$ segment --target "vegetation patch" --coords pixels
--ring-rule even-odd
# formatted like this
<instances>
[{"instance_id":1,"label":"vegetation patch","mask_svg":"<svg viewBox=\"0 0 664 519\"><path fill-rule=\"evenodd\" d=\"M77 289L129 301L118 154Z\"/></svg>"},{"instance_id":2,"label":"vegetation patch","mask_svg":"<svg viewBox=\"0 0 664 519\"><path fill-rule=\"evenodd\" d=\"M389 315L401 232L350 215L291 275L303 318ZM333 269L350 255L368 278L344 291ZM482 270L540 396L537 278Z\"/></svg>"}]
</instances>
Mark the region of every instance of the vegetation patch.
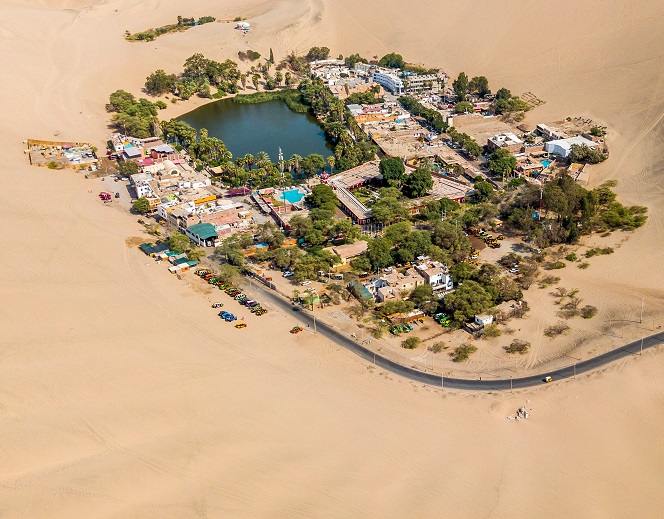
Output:
<instances>
[{"instance_id":1,"label":"vegetation patch","mask_svg":"<svg viewBox=\"0 0 664 519\"><path fill-rule=\"evenodd\" d=\"M211 16L203 16L197 20L194 18L183 18L182 16L178 16L178 20L176 24L171 24L149 29L132 34L127 31L125 33L125 39L129 41L152 41L162 35L175 32L181 32L189 29L193 27L213 22L217 19Z\"/></svg>"},{"instance_id":2,"label":"vegetation patch","mask_svg":"<svg viewBox=\"0 0 664 519\"><path fill-rule=\"evenodd\" d=\"M544 334L548 337L555 337L560 335L566 332L570 328L565 322L560 322L556 324L551 326L550 326L545 329Z\"/></svg>"},{"instance_id":3,"label":"vegetation patch","mask_svg":"<svg viewBox=\"0 0 664 519\"><path fill-rule=\"evenodd\" d=\"M233 99L234 102L240 104L257 104L277 100L285 102L288 107L294 112L301 113L305 113L309 111L309 106L303 102L300 92L296 89L287 89L283 90L278 90L258 92L250 94L238 94Z\"/></svg>"},{"instance_id":4,"label":"vegetation patch","mask_svg":"<svg viewBox=\"0 0 664 519\"><path fill-rule=\"evenodd\" d=\"M468 344L464 344L456 348L456 349L450 354L454 362L461 362L467 360L471 355L477 351L477 347L473 345Z\"/></svg>"},{"instance_id":5,"label":"vegetation patch","mask_svg":"<svg viewBox=\"0 0 664 519\"><path fill-rule=\"evenodd\" d=\"M611 247L608 247L604 248L592 248L585 252L586 259L597 255L609 255L613 253L614 253L614 249Z\"/></svg>"},{"instance_id":6,"label":"vegetation patch","mask_svg":"<svg viewBox=\"0 0 664 519\"><path fill-rule=\"evenodd\" d=\"M598 311L596 307L588 305L586 305L581 309L580 314L581 312L581 317L585 319L589 319L593 317L597 314Z\"/></svg>"},{"instance_id":7,"label":"vegetation patch","mask_svg":"<svg viewBox=\"0 0 664 519\"><path fill-rule=\"evenodd\" d=\"M497 325L493 324L484 327L482 337L491 338L495 338L500 336L501 335L501 331Z\"/></svg>"},{"instance_id":8,"label":"vegetation patch","mask_svg":"<svg viewBox=\"0 0 664 519\"><path fill-rule=\"evenodd\" d=\"M527 353L532 343L518 339L514 339L509 346L504 347L507 353L517 353L522 355Z\"/></svg>"},{"instance_id":9,"label":"vegetation patch","mask_svg":"<svg viewBox=\"0 0 664 519\"><path fill-rule=\"evenodd\" d=\"M409 337L409 338L402 342L402 347L406 349L415 349L420 344L421 340L419 337Z\"/></svg>"}]
</instances>

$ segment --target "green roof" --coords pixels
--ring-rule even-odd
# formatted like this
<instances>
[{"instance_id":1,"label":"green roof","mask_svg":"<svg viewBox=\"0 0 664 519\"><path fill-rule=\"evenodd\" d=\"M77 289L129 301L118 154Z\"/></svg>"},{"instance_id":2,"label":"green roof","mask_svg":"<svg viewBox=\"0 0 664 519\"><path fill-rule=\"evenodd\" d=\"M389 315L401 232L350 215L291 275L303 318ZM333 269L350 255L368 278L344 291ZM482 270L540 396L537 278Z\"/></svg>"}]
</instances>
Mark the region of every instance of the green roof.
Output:
<instances>
[{"instance_id":1,"label":"green roof","mask_svg":"<svg viewBox=\"0 0 664 519\"><path fill-rule=\"evenodd\" d=\"M202 240L206 240L212 238L218 238L215 228L211 223L199 223L201 224L196 224L189 227L187 229L190 233L198 237Z\"/></svg>"}]
</instances>

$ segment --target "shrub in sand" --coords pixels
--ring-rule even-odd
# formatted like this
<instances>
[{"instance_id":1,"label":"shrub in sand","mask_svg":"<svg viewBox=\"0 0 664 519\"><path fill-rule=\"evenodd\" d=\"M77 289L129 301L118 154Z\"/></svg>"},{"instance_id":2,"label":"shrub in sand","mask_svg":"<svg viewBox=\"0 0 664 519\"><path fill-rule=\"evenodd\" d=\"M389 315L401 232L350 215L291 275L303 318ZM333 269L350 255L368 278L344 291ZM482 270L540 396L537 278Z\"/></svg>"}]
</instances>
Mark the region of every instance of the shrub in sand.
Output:
<instances>
[{"instance_id":1,"label":"shrub in sand","mask_svg":"<svg viewBox=\"0 0 664 519\"><path fill-rule=\"evenodd\" d=\"M471 355L477 351L477 349L475 346L468 344L463 344L455 349L451 354L453 362L461 362L467 360Z\"/></svg>"},{"instance_id":2,"label":"shrub in sand","mask_svg":"<svg viewBox=\"0 0 664 519\"><path fill-rule=\"evenodd\" d=\"M568 325L562 322L557 323L557 324L550 326L545 329L544 334L549 337L555 337L564 333L569 329Z\"/></svg>"},{"instance_id":3,"label":"shrub in sand","mask_svg":"<svg viewBox=\"0 0 664 519\"><path fill-rule=\"evenodd\" d=\"M414 349L420 344L421 340L419 337L409 337L409 338L402 342L402 347L406 349Z\"/></svg>"},{"instance_id":4,"label":"shrub in sand","mask_svg":"<svg viewBox=\"0 0 664 519\"><path fill-rule=\"evenodd\" d=\"M431 352L435 353L439 353L443 350L448 348L447 347L444 342L440 341L441 342L437 342L428 348Z\"/></svg>"},{"instance_id":5,"label":"shrub in sand","mask_svg":"<svg viewBox=\"0 0 664 519\"><path fill-rule=\"evenodd\" d=\"M497 325L493 324L492 325L486 326L485 325L484 330L483 337L489 338L493 338L498 337L501 335L501 331L498 327Z\"/></svg>"},{"instance_id":6,"label":"shrub in sand","mask_svg":"<svg viewBox=\"0 0 664 519\"><path fill-rule=\"evenodd\" d=\"M585 305L581 310L581 316L585 319L589 319L595 316L598 312L597 308L589 305Z\"/></svg>"},{"instance_id":7,"label":"shrub in sand","mask_svg":"<svg viewBox=\"0 0 664 519\"><path fill-rule=\"evenodd\" d=\"M509 346L505 347L506 353L511 353L526 354L529 350L531 343L529 342L517 339L514 339Z\"/></svg>"}]
</instances>

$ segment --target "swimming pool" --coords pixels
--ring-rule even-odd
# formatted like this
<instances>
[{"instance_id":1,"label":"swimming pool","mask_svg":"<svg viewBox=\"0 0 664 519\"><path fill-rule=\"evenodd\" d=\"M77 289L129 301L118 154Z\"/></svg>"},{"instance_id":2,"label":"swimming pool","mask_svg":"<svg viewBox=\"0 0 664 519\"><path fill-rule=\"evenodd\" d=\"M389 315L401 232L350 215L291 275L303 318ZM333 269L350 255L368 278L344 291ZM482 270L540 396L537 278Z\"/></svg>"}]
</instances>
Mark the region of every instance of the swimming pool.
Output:
<instances>
[{"instance_id":1,"label":"swimming pool","mask_svg":"<svg viewBox=\"0 0 664 519\"><path fill-rule=\"evenodd\" d=\"M289 203L294 204L300 202L304 198L305 194L298 189L292 189L294 190L283 191L280 199L288 202Z\"/></svg>"},{"instance_id":2,"label":"swimming pool","mask_svg":"<svg viewBox=\"0 0 664 519\"><path fill-rule=\"evenodd\" d=\"M548 160L545 160L541 162L545 169L546 168L550 165L552 161Z\"/></svg>"}]
</instances>

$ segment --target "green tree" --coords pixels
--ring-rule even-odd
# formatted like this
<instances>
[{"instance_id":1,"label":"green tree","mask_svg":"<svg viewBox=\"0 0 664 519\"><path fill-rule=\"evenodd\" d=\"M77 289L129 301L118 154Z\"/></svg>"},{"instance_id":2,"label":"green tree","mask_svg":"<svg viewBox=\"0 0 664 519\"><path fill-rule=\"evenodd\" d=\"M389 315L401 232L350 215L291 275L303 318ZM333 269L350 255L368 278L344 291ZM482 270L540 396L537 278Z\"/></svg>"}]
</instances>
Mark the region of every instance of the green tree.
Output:
<instances>
[{"instance_id":1,"label":"green tree","mask_svg":"<svg viewBox=\"0 0 664 519\"><path fill-rule=\"evenodd\" d=\"M486 95L491 93L488 80L485 76L475 76L469 83L468 87L470 92L476 93L482 97Z\"/></svg>"},{"instance_id":2,"label":"green tree","mask_svg":"<svg viewBox=\"0 0 664 519\"><path fill-rule=\"evenodd\" d=\"M131 175L138 174L140 170L139 165L135 161L130 160L126 161L123 161L118 164L118 170L121 176L126 177L130 177Z\"/></svg>"},{"instance_id":3,"label":"green tree","mask_svg":"<svg viewBox=\"0 0 664 519\"><path fill-rule=\"evenodd\" d=\"M476 197L477 201L484 201L489 199L493 194L494 189L492 185L488 182L484 180L480 180L475 183L474 188L476 193Z\"/></svg>"},{"instance_id":4,"label":"green tree","mask_svg":"<svg viewBox=\"0 0 664 519\"><path fill-rule=\"evenodd\" d=\"M166 74L164 70L159 69L146 78L145 89L148 94L154 96L159 96L173 91L177 80L175 74Z\"/></svg>"},{"instance_id":5,"label":"green tree","mask_svg":"<svg viewBox=\"0 0 664 519\"><path fill-rule=\"evenodd\" d=\"M400 184L405 172L405 167L402 161L398 158L385 157L381 159L379 167L381 173L383 177L383 181L384 185L397 186Z\"/></svg>"},{"instance_id":6,"label":"green tree","mask_svg":"<svg viewBox=\"0 0 664 519\"><path fill-rule=\"evenodd\" d=\"M456 103L454 109L456 113L474 113L474 107L472 103L465 101L461 101Z\"/></svg>"},{"instance_id":7,"label":"green tree","mask_svg":"<svg viewBox=\"0 0 664 519\"><path fill-rule=\"evenodd\" d=\"M462 71L457 78L453 82L453 88L458 100L461 101L465 101L468 91L469 83L468 76Z\"/></svg>"},{"instance_id":8,"label":"green tree","mask_svg":"<svg viewBox=\"0 0 664 519\"><path fill-rule=\"evenodd\" d=\"M405 68L406 64L403 58L400 54L394 53L388 53L380 59L378 64L380 67L401 69Z\"/></svg>"},{"instance_id":9,"label":"green tree","mask_svg":"<svg viewBox=\"0 0 664 519\"><path fill-rule=\"evenodd\" d=\"M433 181L430 170L426 168L418 168L416 171L405 177L402 184L402 190L405 196L409 198L418 198L424 196L433 186Z\"/></svg>"},{"instance_id":10,"label":"green tree","mask_svg":"<svg viewBox=\"0 0 664 519\"><path fill-rule=\"evenodd\" d=\"M136 213L144 215L150 212L150 206L148 201L145 197L141 197L135 201L132 205L132 211Z\"/></svg>"},{"instance_id":11,"label":"green tree","mask_svg":"<svg viewBox=\"0 0 664 519\"><path fill-rule=\"evenodd\" d=\"M326 162L322 155L318 154L311 154L301 160L301 167L305 174L309 177L313 176L325 168Z\"/></svg>"},{"instance_id":12,"label":"green tree","mask_svg":"<svg viewBox=\"0 0 664 519\"><path fill-rule=\"evenodd\" d=\"M377 270L390 266L394 263L391 253L391 249L392 245L390 241L383 238L376 238L369 242L367 253L367 257L371 263L372 269Z\"/></svg>"},{"instance_id":13,"label":"green tree","mask_svg":"<svg viewBox=\"0 0 664 519\"><path fill-rule=\"evenodd\" d=\"M490 294L478 283L471 280L467 280L461 285L457 287L454 293L446 295L444 302L445 307L454 315L454 319L458 321L462 321L470 319L476 315L484 312L490 308L492 304L492 300Z\"/></svg>"},{"instance_id":14,"label":"green tree","mask_svg":"<svg viewBox=\"0 0 664 519\"><path fill-rule=\"evenodd\" d=\"M407 215L407 209L395 198L386 197L380 199L371 206L372 216L376 221L387 225Z\"/></svg>"},{"instance_id":15,"label":"green tree","mask_svg":"<svg viewBox=\"0 0 664 519\"><path fill-rule=\"evenodd\" d=\"M314 208L320 208L335 211L339 203L333 189L329 186L325 184L318 184L312 188L311 194L306 197L306 202Z\"/></svg>"},{"instance_id":16,"label":"green tree","mask_svg":"<svg viewBox=\"0 0 664 519\"><path fill-rule=\"evenodd\" d=\"M192 249L192 244L188 237L181 233L174 233L169 237L168 241L168 245L171 250L176 252L185 253Z\"/></svg>"},{"instance_id":17,"label":"green tree","mask_svg":"<svg viewBox=\"0 0 664 519\"><path fill-rule=\"evenodd\" d=\"M329 57L330 49L326 47L313 47L309 49L306 55L306 59L311 62L312 61L326 60Z\"/></svg>"},{"instance_id":18,"label":"green tree","mask_svg":"<svg viewBox=\"0 0 664 519\"><path fill-rule=\"evenodd\" d=\"M345 58L345 66L352 70L353 69L354 69L356 63L368 63L368 60L367 60L356 53L357 54L352 54L352 55Z\"/></svg>"},{"instance_id":19,"label":"green tree","mask_svg":"<svg viewBox=\"0 0 664 519\"><path fill-rule=\"evenodd\" d=\"M506 177L512 174L516 167L517 163L516 159L509 150L502 148L495 150L490 156L488 164L489 170L493 172L496 175L504 176Z\"/></svg>"},{"instance_id":20,"label":"green tree","mask_svg":"<svg viewBox=\"0 0 664 519\"><path fill-rule=\"evenodd\" d=\"M435 310L438 306L438 298L433 293L433 289L431 285L426 284L416 287L411 293L409 299L411 301L419 308L428 314L432 309Z\"/></svg>"},{"instance_id":21,"label":"green tree","mask_svg":"<svg viewBox=\"0 0 664 519\"><path fill-rule=\"evenodd\" d=\"M255 90L258 90L260 76L258 74L254 74L252 77L252 83L253 85Z\"/></svg>"},{"instance_id":22,"label":"green tree","mask_svg":"<svg viewBox=\"0 0 664 519\"><path fill-rule=\"evenodd\" d=\"M269 63L273 64L275 63L274 58L274 56L272 48L270 48L269 59Z\"/></svg>"}]
</instances>

